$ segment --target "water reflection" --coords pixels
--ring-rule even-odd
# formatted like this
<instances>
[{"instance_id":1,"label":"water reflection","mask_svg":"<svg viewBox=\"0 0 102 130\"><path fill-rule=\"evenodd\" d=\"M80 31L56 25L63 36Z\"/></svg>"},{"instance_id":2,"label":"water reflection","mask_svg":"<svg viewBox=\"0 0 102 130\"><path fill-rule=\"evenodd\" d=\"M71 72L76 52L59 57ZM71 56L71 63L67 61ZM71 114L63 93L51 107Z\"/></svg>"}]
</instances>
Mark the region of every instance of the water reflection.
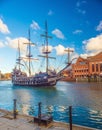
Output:
<instances>
[{"instance_id":1,"label":"water reflection","mask_svg":"<svg viewBox=\"0 0 102 130\"><path fill-rule=\"evenodd\" d=\"M73 116L73 123L77 124L82 125L88 126L100 129L102 129L102 84L100 83L78 83L58 82L58 83L55 87L51 88L39 88L29 87L11 86L13 85L9 82L1 82L0 87L0 108L9 109L7 110L12 110L13 106L13 99L17 99L17 109L19 109L19 112L25 114L37 116L38 112L38 102L42 102L42 113L47 113L53 115L54 119L55 120L59 121L68 122L69 120L69 114L68 116L69 110L69 106L72 106Z\"/></svg>"}]
</instances>

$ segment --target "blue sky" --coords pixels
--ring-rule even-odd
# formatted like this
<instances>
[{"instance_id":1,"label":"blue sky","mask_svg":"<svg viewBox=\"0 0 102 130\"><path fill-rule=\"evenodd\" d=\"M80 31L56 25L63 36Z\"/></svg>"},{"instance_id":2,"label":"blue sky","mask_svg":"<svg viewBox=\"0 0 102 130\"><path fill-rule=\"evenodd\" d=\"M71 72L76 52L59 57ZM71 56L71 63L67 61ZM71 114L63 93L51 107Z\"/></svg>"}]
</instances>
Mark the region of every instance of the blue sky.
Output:
<instances>
[{"instance_id":1,"label":"blue sky","mask_svg":"<svg viewBox=\"0 0 102 130\"><path fill-rule=\"evenodd\" d=\"M62 55L66 56L64 51L66 48L70 48L74 50L74 53L73 53L71 58L80 56L85 57L91 55L93 55L101 51L102 51L102 14L101 16L102 8L102 1L100 0L0 0L0 69L3 73L7 72L11 72L15 64L17 53L17 48L18 38L21 45L21 49L23 54L24 54L25 46L21 43L27 42L28 34L28 30L30 27L31 33L31 41L37 44L38 48L42 45L44 40L39 36L44 32L44 26L46 19L48 23L48 30L49 34L53 37L49 42L51 46L49 47L52 51L52 56L56 54L58 59L57 63L62 60L61 59ZM33 56L37 56L38 52L34 49L33 50ZM34 63L37 64L39 63Z\"/></svg>"}]
</instances>

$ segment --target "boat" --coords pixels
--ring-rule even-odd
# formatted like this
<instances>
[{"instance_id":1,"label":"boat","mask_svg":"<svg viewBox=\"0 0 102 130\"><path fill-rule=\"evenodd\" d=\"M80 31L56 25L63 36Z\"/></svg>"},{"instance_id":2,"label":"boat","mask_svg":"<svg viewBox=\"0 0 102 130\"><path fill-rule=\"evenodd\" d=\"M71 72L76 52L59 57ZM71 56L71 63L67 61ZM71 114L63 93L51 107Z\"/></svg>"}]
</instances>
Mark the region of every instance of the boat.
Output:
<instances>
[{"instance_id":1,"label":"boat","mask_svg":"<svg viewBox=\"0 0 102 130\"><path fill-rule=\"evenodd\" d=\"M28 86L35 86L33 87L42 86L47 86L47 87L56 85L57 81L62 77L58 74L57 74L55 70L50 70L48 64L49 66L49 60L47 59L55 59L55 57L53 57L49 56L50 52L48 48L48 39L52 37L50 36L48 36L47 22L45 22L45 33L41 35L41 36L45 38L45 45L43 49L43 55L39 55L39 57L42 57L46 59L46 71L44 72L40 72L36 74L32 75L31 74L31 60L33 59L32 56L31 51L31 47L32 43L30 41L30 30L29 33L29 37L28 39L29 43L26 43L28 47L28 54L26 55L26 59L28 59L28 69L29 75L27 75L27 73L22 71L21 69L22 68L20 67L25 65L20 62L22 61L24 57L21 57L20 53L20 49L19 42L18 43L18 49L19 55L17 61L17 66L13 69L12 76L12 81L13 85ZM17 67L18 65L18 69Z\"/></svg>"},{"instance_id":2,"label":"boat","mask_svg":"<svg viewBox=\"0 0 102 130\"><path fill-rule=\"evenodd\" d=\"M61 75L62 71L66 69L69 65L70 67L71 62L69 62L70 52L73 52L68 49L69 50L64 50L68 52L68 61L66 66L58 72L57 73L55 69L51 70L49 67L49 59L56 59L56 58L49 55L51 52L48 48L49 44L48 43L48 39L52 37L48 35L48 33L47 20L45 23L45 33L41 35L45 39L45 43L43 47L42 52L43 55L38 55L38 56L46 59L46 70L43 72L41 72L41 71L33 75L31 73L31 61L34 60L38 60L37 58L33 58L33 55L31 53L31 46L34 45L31 41L30 38L30 29L29 32L29 36L28 40L29 42L24 44L27 44L28 52L26 56L27 57L22 57L20 52L20 48L19 41L18 42L18 59L17 57L16 61L17 59L16 66L13 70L12 75L12 81L13 85L26 86L32 86L36 87L43 86L49 87L51 86L55 86L58 81L62 78L64 77ZM26 66L28 69L28 75L27 72L22 71L21 66ZM25 59L29 60L28 61L28 65L24 62L25 64L22 64L22 61Z\"/></svg>"}]
</instances>

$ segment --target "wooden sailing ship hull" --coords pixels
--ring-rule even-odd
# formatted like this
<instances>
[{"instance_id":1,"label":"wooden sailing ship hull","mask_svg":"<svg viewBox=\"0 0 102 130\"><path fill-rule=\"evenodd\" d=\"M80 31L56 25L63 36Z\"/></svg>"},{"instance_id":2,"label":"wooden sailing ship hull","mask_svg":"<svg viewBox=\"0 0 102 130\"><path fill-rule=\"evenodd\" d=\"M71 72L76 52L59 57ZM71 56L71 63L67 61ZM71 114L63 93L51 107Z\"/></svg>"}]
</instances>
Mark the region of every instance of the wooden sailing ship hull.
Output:
<instances>
[{"instance_id":1,"label":"wooden sailing ship hull","mask_svg":"<svg viewBox=\"0 0 102 130\"><path fill-rule=\"evenodd\" d=\"M13 85L26 86L35 86L33 87L40 86L52 86L56 85L56 84L58 80L57 79L57 75L48 75L45 73L39 74L36 76L28 77L25 75L19 75L18 73L14 72L12 75L12 81Z\"/></svg>"},{"instance_id":2,"label":"wooden sailing ship hull","mask_svg":"<svg viewBox=\"0 0 102 130\"><path fill-rule=\"evenodd\" d=\"M32 86L36 87L40 86L44 87L45 86L52 86L56 85L57 81L56 83L56 80L50 81L41 81L43 82L39 81L34 82L36 81L20 81L14 80L16 81L12 81L13 85L24 86Z\"/></svg>"},{"instance_id":3,"label":"wooden sailing ship hull","mask_svg":"<svg viewBox=\"0 0 102 130\"><path fill-rule=\"evenodd\" d=\"M57 84L53 82L49 82L51 83L44 83L40 84L40 83L35 84L33 83L34 84L29 84L17 83L13 83L13 85L20 86L26 86L39 87L48 87L55 86Z\"/></svg>"}]
</instances>

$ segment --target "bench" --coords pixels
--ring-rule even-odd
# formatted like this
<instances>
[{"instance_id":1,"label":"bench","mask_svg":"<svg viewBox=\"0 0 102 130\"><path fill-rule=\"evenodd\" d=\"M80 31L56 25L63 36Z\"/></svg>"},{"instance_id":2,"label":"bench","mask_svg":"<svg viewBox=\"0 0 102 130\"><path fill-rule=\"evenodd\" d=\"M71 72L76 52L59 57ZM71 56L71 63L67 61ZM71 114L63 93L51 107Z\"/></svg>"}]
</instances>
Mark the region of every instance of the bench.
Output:
<instances>
[{"instance_id":1,"label":"bench","mask_svg":"<svg viewBox=\"0 0 102 130\"><path fill-rule=\"evenodd\" d=\"M41 118L37 117L34 117L34 123L45 124L46 126L53 121L53 119L51 115L41 115Z\"/></svg>"}]
</instances>

